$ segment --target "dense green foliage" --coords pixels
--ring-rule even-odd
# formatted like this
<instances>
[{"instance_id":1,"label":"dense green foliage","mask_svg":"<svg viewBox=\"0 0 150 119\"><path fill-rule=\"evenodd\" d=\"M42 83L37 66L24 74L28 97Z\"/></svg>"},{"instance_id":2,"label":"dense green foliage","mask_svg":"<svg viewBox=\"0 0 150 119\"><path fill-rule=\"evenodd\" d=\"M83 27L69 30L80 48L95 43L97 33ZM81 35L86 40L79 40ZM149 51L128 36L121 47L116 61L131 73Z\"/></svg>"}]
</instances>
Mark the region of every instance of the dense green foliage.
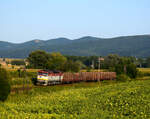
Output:
<instances>
[{"instance_id":1,"label":"dense green foliage","mask_svg":"<svg viewBox=\"0 0 150 119\"><path fill-rule=\"evenodd\" d=\"M144 67L150 67L150 57L146 59L146 65L145 63L146 66Z\"/></svg>"},{"instance_id":2,"label":"dense green foliage","mask_svg":"<svg viewBox=\"0 0 150 119\"><path fill-rule=\"evenodd\" d=\"M95 69L98 69L98 63L99 65L98 60L99 56L71 56L65 55L66 58L71 61L76 62L80 62L81 66L81 69L93 69L91 68Z\"/></svg>"},{"instance_id":3,"label":"dense green foliage","mask_svg":"<svg viewBox=\"0 0 150 119\"><path fill-rule=\"evenodd\" d=\"M30 54L29 55L28 59L29 63L29 66L27 67L36 68L46 69L53 70L58 70L68 72L79 72L81 68L82 69L89 69L91 68L96 69L101 68L105 69L109 69L110 71L114 71L118 74L125 74L132 78L136 78L137 74L137 71L135 62L135 58L131 57L121 57L117 55L113 54L111 54L107 56L105 56L103 60L99 62L98 59L100 58L97 56L87 56L89 57L81 56L64 56L59 53L46 53L45 51L41 51L37 50L39 51L35 51Z\"/></svg>"},{"instance_id":4,"label":"dense green foliage","mask_svg":"<svg viewBox=\"0 0 150 119\"><path fill-rule=\"evenodd\" d=\"M88 37L84 37L79 39L73 40L66 39L64 38L60 38L46 41L38 40L39 41L35 40L19 44L15 44L6 42L0 42L0 56L6 57L19 58L24 58L28 56L30 52L39 49L44 50L48 52L59 52L65 55L69 55L86 56L96 55L99 56L105 56L109 54L117 54L121 56L129 56L146 57L150 56L149 51L150 53L150 36L148 35L140 35L138 36L130 36L111 38L107 38L109 39L104 38Z\"/></svg>"},{"instance_id":5,"label":"dense green foliage","mask_svg":"<svg viewBox=\"0 0 150 119\"><path fill-rule=\"evenodd\" d=\"M7 98L10 92L10 88L9 77L10 79L9 75L5 69L0 68L0 101L5 101Z\"/></svg>"},{"instance_id":6,"label":"dense green foliage","mask_svg":"<svg viewBox=\"0 0 150 119\"><path fill-rule=\"evenodd\" d=\"M26 67L31 68L35 68L44 69L55 70L64 71L77 72L81 69L79 68L82 67L82 62L76 62L67 60L67 58L61 54L57 52L50 53L46 53L45 51L36 50L38 51L35 51L30 53L28 58L27 58L29 62L29 65Z\"/></svg>"},{"instance_id":7,"label":"dense green foliage","mask_svg":"<svg viewBox=\"0 0 150 119\"><path fill-rule=\"evenodd\" d=\"M31 85L35 84L36 79L35 81L34 78L37 77L37 71L36 70L33 72L27 71L23 69L19 69L15 71L9 71L10 77L12 77L10 81L11 86L12 88L15 87L20 86L18 87L23 87L23 85Z\"/></svg>"},{"instance_id":8,"label":"dense green foliage","mask_svg":"<svg viewBox=\"0 0 150 119\"><path fill-rule=\"evenodd\" d=\"M131 78L136 78L138 74L138 71L135 64L131 63L133 64L128 64L126 67L126 74Z\"/></svg>"},{"instance_id":9,"label":"dense green foliage","mask_svg":"<svg viewBox=\"0 0 150 119\"><path fill-rule=\"evenodd\" d=\"M109 54L109 55L104 57L105 59L105 60L101 62L101 68L104 69L111 69L115 67L117 65L123 63L121 61L121 57L119 55L113 54Z\"/></svg>"},{"instance_id":10,"label":"dense green foliage","mask_svg":"<svg viewBox=\"0 0 150 119\"><path fill-rule=\"evenodd\" d=\"M132 57L121 57L117 55L113 54L109 54L111 55L106 56L104 61L101 62L101 67L105 69L109 69L109 71L115 71L118 75L123 74L124 74L130 77L131 78L136 78L138 74L138 72L137 67L135 63L135 59Z\"/></svg>"},{"instance_id":11,"label":"dense green foliage","mask_svg":"<svg viewBox=\"0 0 150 119\"><path fill-rule=\"evenodd\" d=\"M68 60L64 65L63 71L68 72L79 72L80 70L81 67L82 69L82 63L80 62L76 62L78 61L74 62L72 60Z\"/></svg>"},{"instance_id":12,"label":"dense green foliage","mask_svg":"<svg viewBox=\"0 0 150 119\"><path fill-rule=\"evenodd\" d=\"M51 53L50 56L49 60L46 65L46 69L55 70L63 70L64 66L64 65L67 61L66 57L65 57L59 53Z\"/></svg>"},{"instance_id":13,"label":"dense green foliage","mask_svg":"<svg viewBox=\"0 0 150 119\"><path fill-rule=\"evenodd\" d=\"M28 58L26 59L28 60L30 64L29 67L39 69L46 68L46 64L48 63L49 59L49 54L44 51L38 50L30 53Z\"/></svg>"},{"instance_id":14,"label":"dense green foliage","mask_svg":"<svg viewBox=\"0 0 150 119\"><path fill-rule=\"evenodd\" d=\"M45 87L40 87L36 88L28 94L19 94L11 95L6 102L2 103L0 101L0 115L1 119L10 118L17 118L22 119L20 118L41 119L86 119L124 119L129 118L146 119L150 118L150 112L149 108L150 108L149 102L150 96L149 91L150 93L150 83L149 79L144 81L134 81L122 83L110 83L109 85L104 83L98 84L100 83L83 83L70 85Z\"/></svg>"}]
</instances>

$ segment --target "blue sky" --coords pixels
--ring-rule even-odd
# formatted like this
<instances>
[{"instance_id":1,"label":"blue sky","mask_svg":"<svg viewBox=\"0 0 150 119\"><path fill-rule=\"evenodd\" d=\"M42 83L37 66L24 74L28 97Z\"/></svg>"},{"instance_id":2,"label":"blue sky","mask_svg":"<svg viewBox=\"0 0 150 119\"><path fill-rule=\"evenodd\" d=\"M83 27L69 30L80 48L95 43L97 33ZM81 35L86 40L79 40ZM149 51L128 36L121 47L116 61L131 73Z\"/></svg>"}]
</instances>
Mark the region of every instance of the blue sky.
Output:
<instances>
[{"instance_id":1,"label":"blue sky","mask_svg":"<svg viewBox=\"0 0 150 119\"><path fill-rule=\"evenodd\" d=\"M40 39L45 40L53 38L64 37L68 38L73 39L79 38L84 36L107 37L111 37L131 35L150 34L150 0L0 0L0 41L6 41L19 43L35 39Z\"/></svg>"}]
</instances>

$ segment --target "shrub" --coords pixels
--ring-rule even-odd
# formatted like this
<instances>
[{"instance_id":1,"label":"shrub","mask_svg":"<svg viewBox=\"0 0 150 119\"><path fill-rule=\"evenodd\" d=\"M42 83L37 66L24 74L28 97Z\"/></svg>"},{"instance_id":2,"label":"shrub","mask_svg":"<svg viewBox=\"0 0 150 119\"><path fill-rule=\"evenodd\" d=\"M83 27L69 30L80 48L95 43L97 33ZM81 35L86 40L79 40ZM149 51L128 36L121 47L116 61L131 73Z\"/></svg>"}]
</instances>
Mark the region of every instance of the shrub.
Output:
<instances>
[{"instance_id":1,"label":"shrub","mask_svg":"<svg viewBox=\"0 0 150 119\"><path fill-rule=\"evenodd\" d=\"M128 76L124 74L119 74L121 75L117 75L117 79L116 77L117 81L124 81L122 82L126 81L130 81L131 80L129 76L128 78Z\"/></svg>"},{"instance_id":2,"label":"shrub","mask_svg":"<svg viewBox=\"0 0 150 119\"><path fill-rule=\"evenodd\" d=\"M136 78L138 73L138 71L135 64L129 64L129 66L128 64L126 68L127 70L127 75L131 78Z\"/></svg>"},{"instance_id":3,"label":"shrub","mask_svg":"<svg viewBox=\"0 0 150 119\"><path fill-rule=\"evenodd\" d=\"M5 101L7 98L10 92L10 87L9 78L10 78L6 70L1 68L0 69L0 101Z\"/></svg>"}]
</instances>

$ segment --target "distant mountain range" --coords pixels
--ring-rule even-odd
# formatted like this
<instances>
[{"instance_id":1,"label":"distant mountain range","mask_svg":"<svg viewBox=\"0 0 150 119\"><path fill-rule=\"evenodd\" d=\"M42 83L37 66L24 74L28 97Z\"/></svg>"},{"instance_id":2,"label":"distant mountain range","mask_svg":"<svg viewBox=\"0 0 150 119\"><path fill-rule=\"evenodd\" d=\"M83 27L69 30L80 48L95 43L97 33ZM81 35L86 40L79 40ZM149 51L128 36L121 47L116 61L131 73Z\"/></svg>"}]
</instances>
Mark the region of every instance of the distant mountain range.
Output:
<instances>
[{"instance_id":1,"label":"distant mountain range","mask_svg":"<svg viewBox=\"0 0 150 119\"><path fill-rule=\"evenodd\" d=\"M88 36L73 40L72 40L65 38L60 38L48 40L46 41L37 39L30 41L22 43L16 44L18 43L12 43L8 42L0 41L0 57L17 58L23 58L27 57L30 52L39 49L44 50L48 52L60 52L63 54L67 55L86 56L96 55L101 56L105 56L109 54L117 54L123 56L131 56L142 57L146 57L150 56L150 35L139 35L135 36L127 36L112 38L99 38Z\"/></svg>"}]
</instances>

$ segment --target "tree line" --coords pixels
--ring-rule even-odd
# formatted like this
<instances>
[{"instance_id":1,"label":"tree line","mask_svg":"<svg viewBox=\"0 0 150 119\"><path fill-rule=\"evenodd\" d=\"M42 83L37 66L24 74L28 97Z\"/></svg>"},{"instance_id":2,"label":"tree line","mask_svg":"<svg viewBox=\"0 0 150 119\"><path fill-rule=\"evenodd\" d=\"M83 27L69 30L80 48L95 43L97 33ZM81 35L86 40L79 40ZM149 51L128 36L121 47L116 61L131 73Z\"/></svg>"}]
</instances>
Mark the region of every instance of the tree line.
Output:
<instances>
[{"instance_id":1,"label":"tree line","mask_svg":"<svg viewBox=\"0 0 150 119\"><path fill-rule=\"evenodd\" d=\"M57 70L67 72L76 72L80 71L81 68L83 64L79 61L75 61L67 59L68 58L62 55L62 54L58 52L48 53L44 51L40 50L36 50L38 51L34 51L30 53L27 59L27 60L29 63L30 64L26 67L29 68L42 69Z\"/></svg>"},{"instance_id":2,"label":"tree line","mask_svg":"<svg viewBox=\"0 0 150 119\"><path fill-rule=\"evenodd\" d=\"M105 69L109 71L113 71L117 73L118 74L126 74L132 78L135 78L137 75L137 68L136 59L133 57L120 57L119 55L111 54L102 58L105 60L98 60L101 58L98 56L70 56L66 55L64 56L61 54L57 52L49 53L46 52L41 50L37 50L30 53L27 59L29 63L28 68L42 69L57 70L63 71L66 72L78 72L82 69L98 69L100 68Z\"/></svg>"},{"instance_id":3,"label":"tree line","mask_svg":"<svg viewBox=\"0 0 150 119\"><path fill-rule=\"evenodd\" d=\"M65 58L70 61L74 61L70 63L78 62L81 66L81 68L85 69L87 68L91 68L98 69L99 61L98 63L98 58L102 56L74 56L64 55ZM142 68L150 68L150 57L146 58L142 58L130 57L121 57L124 58L129 58L137 67ZM101 68L103 69L107 68L106 69L114 63L111 62L107 63L107 59L110 60L110 59L113 55L113 60L115 61L119 56L115 54L111 54L102 58L106 59L105 60L105 62L101 61L100 64L101 64ZM23 65L25 65L25 60L23 59L18 59L20 60L15 59L10 62L6 61L7 64L18 65L18 66ZM43 54L47 54L49 53L45 53L47 52L41 50L42 55ZM3 58L3 61L5 61L5 58ZM33 55L37 54L39 53L33 53L35 54ZM36 66L31 66L34 67L36 68ZM40 52L40 50L38 51L39 52ZM30 54L31 56L31 53Z\"/></svg>"}]
</instances>

